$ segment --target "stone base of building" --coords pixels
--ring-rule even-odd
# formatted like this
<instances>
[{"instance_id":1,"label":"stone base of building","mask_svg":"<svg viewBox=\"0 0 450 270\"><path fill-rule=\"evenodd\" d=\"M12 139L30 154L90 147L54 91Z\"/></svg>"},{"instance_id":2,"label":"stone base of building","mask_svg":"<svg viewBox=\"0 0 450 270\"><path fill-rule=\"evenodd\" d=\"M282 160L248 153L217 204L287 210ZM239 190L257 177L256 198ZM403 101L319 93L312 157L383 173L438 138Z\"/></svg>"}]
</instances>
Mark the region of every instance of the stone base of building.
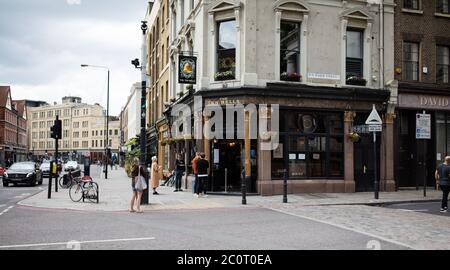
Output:
<instances>
[{"instance_id":1,"label":"stone base of building","mask_svg":"<svg viewBox=\"0 0 450 270\"><path fill-rule=\"evenodd\" d=\"M396 190L396 184L394 180L382 180L380 184L380 190L386 192L395 192Z\"/></svg>"},{"instance_id":2,"label":"stone base of building","mask_svg":"<svg viewBox=\"0 0 450 270\"><path fill-rule=\"evenodd\" d=\"M355 192L355 183L350 181L340 180L288 180L288 194L311 193L351 193ZM279 195L283 194L283 180L270 180L268 181L260 181L257 183L258 189L258 193L263 196Z\"/></svg>"}]
</instances>

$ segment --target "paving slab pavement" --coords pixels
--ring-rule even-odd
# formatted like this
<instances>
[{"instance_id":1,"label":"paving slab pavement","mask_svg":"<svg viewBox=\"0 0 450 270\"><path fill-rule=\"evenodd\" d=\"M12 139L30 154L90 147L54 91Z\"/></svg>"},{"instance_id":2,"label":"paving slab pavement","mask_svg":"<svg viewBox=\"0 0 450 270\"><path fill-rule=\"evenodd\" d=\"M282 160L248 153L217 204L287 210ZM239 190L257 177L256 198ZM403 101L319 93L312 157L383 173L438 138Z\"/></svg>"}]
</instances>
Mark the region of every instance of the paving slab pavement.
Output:
<instances>
[{"instance_id":1,"label":"paving slab pavement","mask_svg":"<svg viewBox=\"0 0 450 270\"><path fill-rule=\"evenodd\" d=\"M158 188L159 195L149 195L150 204L143 206L144 211L149 210L169 210L222 208L245 207L266 207L270 208L282 206L287 208L292 207L330 205L360 205L375 204L398 203L422 201L435 201L441 199L441 192L433 190L427 191L427 197L423 197L423 191L410 190L395 192L380 192L380 200L375 200L372 192L356 193L328 193L306 194L288 194L288 204L282 204L283 196L279 195L275 196L247 196L247 205L241 205L241 196L236 196L210 195L206 198L198 198L194 196L190 189L182 192L173 192L173 188L162 186ZM68 189L61 189L56 193L52 191L52 198L47 200L47 189L35 195L19 202L19 205L31 207L65 209L84 211L128 211L131 194L131 179L127 177L123 167L116 170L109 170L109 179L103 179L94 170L93 179L98 183L100 192L100 200L99 204L87 202L72 202L68 193Z\"/></svg>"}]
</instances>

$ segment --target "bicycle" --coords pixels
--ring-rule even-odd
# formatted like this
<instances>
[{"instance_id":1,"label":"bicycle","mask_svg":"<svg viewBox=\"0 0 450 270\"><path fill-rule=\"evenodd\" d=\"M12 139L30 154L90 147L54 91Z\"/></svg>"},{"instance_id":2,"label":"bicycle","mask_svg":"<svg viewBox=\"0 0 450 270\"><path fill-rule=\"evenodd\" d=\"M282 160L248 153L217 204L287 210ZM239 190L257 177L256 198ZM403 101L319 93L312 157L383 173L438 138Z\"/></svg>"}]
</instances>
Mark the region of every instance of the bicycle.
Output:
<instances>
[{"instance_id":1,"label":"bicycle","mask_svg":"<svg viewBox=\"0 0 450 270\"><path fill-rule=\"evenodd\" d=\"M92 202L100 203L99 202L99 191L98 184L92 180L93 179L89 176L82 176L84 177L79 177L73 178L75 184L72 185L69 190L69 196L73 202L78 202L82 200L84 202L86 198L87 199Z\"/></svg>"},{"instance_id":2,"label":"bicycle","mask_svg":"<svg viewBox=\"0 0 450 270\"><path fill-rule=\"evenodd\" d=\"M70 172L69 174L65 174L61 176L58 178L58 182L61 188L66 189L70 188L75 182L75 178Z\"/></svg>"}]
</instances>

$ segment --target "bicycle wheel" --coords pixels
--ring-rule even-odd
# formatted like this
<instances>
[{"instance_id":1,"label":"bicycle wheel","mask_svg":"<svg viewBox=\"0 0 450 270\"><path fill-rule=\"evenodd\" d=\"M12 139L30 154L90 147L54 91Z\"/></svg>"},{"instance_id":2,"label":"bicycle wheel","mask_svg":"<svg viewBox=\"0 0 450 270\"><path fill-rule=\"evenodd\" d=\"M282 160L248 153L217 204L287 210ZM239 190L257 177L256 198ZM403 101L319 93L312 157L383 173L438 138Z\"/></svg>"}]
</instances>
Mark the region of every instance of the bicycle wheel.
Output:
<instances>
[{"instance_id":1,"label":"bicycle wheel","mask_svg":"<svg viewBox=\"0 0 450 270\"><path fill-rule=\"evenodd\" d=\"M72 201L77 202L81 201L81 200L83 196L83 187L81 185L77 184L76 185L72 185L69 190L69 195Z\"/></svg>"},{"instance_id":2,"label":"bicycle wheel","mask_svg":"<svg viewBox=\"0 0 450 270\"><path fill-rule=\"evenodd\" d=\"M99 198L98 197L99 192L98 191L98 184L94 182L89 182L87 190L86 195L90 202L97 203L98 203Z\"/></svg>"},{"instance_id":3,"label":"bicycle wheel","mask_svg":"<svg viewBox=\"0 0 450 270\"><path fill-rule=\"evenodd\" d=\"M59 177L58 181L61 188L65 189L70 188L72 184L68 177L64 177L64 175L60 177Z\"/></svg>"}]
</instances>

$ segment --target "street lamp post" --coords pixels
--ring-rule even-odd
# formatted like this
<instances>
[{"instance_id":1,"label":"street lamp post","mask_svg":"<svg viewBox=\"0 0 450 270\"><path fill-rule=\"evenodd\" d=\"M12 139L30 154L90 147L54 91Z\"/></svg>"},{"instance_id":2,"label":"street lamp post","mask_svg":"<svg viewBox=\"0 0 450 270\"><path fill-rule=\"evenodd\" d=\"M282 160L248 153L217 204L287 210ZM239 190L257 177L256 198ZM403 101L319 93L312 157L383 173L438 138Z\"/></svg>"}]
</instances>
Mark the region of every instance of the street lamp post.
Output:
<instances>
[{"instance_id":1,"label":"street lamp post","mask_svg":"<svg viewBox=\"0 0 450 270\"><path fill-rule=\"evenodd\" d=\"M86 67L99 68L106 69L107 71L108 76L107 87L107 101L106 120L106 134L105 153L106 158L105 171L105 179L108 179L108 155L109 135L109 95L110 75L110 70L109 68L104 66L100 66L83 64L82 63L81 67Z\"/></svg>"},{"instance_id":2,"label":"street lamp post","mask_svg":"<svg viewBox=\"0 0 450 270\"><path fill-rule=\"evenodd\" d=\"M135 59L130 62L136 68L141 70L141 95L140 118L141 122L140 123L141 130L140 131L140 164L143 168L147 168L146 155L146 93L146 82L147 76L146 71L147 59L146 32L148 28L146 21L142 21L141 28L143 36L142 41L141 56L142 64L139 63L139 59ZM141 200L141 204L146 205L149 203L149 198L148 189L144 191ZM147 174L145 177L148 186L149 178Z\"/></svg>"}]
</instances>

